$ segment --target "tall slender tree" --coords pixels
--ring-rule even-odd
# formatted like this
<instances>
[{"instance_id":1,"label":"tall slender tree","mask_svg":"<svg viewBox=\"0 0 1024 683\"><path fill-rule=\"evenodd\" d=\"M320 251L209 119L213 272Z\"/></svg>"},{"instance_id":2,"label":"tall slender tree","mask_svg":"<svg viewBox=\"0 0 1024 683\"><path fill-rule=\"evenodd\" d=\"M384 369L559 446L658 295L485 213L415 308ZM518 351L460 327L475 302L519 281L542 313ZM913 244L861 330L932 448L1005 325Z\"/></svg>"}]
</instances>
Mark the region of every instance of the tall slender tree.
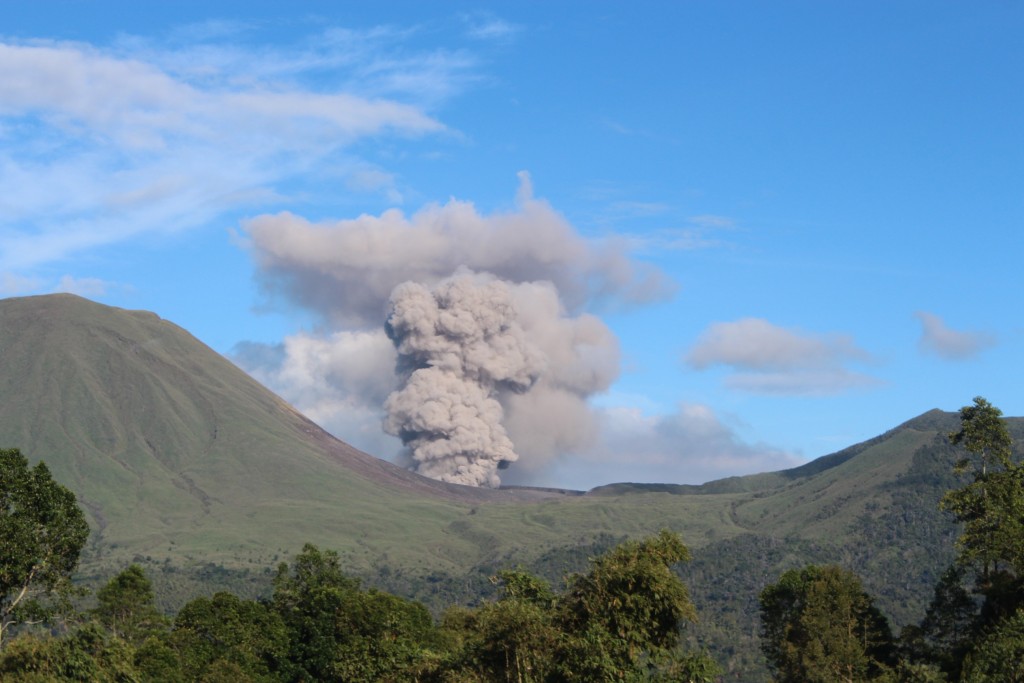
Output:
<instances>
[{"instance_id":1,"label":"tall slender tree","mask_svg":"<svg viewBox=\"0 0 1024 683\"><path fill-rule=\"evenodd\" d=\"M949 435L950 442L965 449L965 456L955 464L959 472L971 471L972 479L961 488L949 492L942 498L942 507L952 512L964 526L958 541L958 563L974 569L976 588L985 598L980 618L980 626L984 627L1013 614L1018 607L1024 606L1024 466L1014 454L1009 430L1000 410L981 397L975 397L973 405L963 407L960 412L961 428Z\"/></svg>"}]
</instances>

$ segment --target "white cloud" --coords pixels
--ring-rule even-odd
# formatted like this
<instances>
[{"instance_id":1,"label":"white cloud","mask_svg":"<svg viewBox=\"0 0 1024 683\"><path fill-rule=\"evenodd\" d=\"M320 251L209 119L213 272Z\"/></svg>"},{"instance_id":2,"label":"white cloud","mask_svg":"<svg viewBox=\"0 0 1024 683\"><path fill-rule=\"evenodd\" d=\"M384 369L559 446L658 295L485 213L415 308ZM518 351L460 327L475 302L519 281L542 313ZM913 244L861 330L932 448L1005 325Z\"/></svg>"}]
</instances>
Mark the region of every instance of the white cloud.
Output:
<instances>
[{"instance_id":1,"label":"white cloud","mask_svg":"<svg viewBox=\"0 0 1024 683\"><path fill-rule=\"evenodd\" d=\"M275 54L277 63L261 51L205 45L164 50L130 39L110 49L75 43L0 43L0 187L0 270L15 272L149 232L169 232L196 227L229 210L256 205L280 196L278 188L296 177L313 178L328 165L332 170L360 164L344 155L354 141L373 135L417 136L444 132L446 128L418 105L401 101L438 97L453 90L464 65L444 54L408 55L399 63L387 62L385 39L351 32L345 37L324 37L322 46ZM325 70L340 70L346 87L323 86ZM393 187L379 185L372 189L393 195Z\"/></svg>"},{"instance_id":2,"label":"white cloud","mask_svg":"<svg viewBox=\"0 0 1024 683\"><path fill-rule=\"evenodd\" d=\"M706 330L687 356L688 364L700 370L715 364L724 364L747 369L760 370L812 368L830 365L847 358L865 359L867 354L856 347L850 338L844 335L821 337L779 327L763 319L747 318L733 322L714 323Z\"/></svg>"},{"instance_id":3,"label":"white cloud","mask_svg":"<svg viewBox=\"0 0 1024 683\"><path fill-rule=\"evenodd\" d=\"M741 372L725 380L728 387L755 393L784 394L830 394L878 383L873 378L849 370L846 366L849 362L871 361L871 355L859 348L848 335L816 335L780 327L762 319L746 318L734 322L714 323L704 332L686 356L686 362L695 369L703 370L715 365L725 365Z\"/></svg>"},{"instance_id":4,"label":"white cloud","mask_svg":"<svg viewBox=\"0 0 1024 683\"><path fill-rule=\"evenodd\" d=\"M819 370L792 370L784 372L761 372L737 373L726 378L725 385L730 388L757 394L786 395L828 395L859 388L867 388L881 383L875 378L841 368L828 368Z\"/></svg>"},{"instance_id":5,"label":"white cloud","mask_svg":"<svg viewBox=\"0 0 1024 683\"><path fill-rule=\"evenodd\" d=\"M464 267L516 283L545 281L554 284L561 302L574 312L601 300L635 303L665 297L673 287L659 271L623 255L618 245L586 240L546 202L532 197L528 175L522 174L517 207L513 212L481 215L471 203L453 199L443 206L429 205L409 217L395 208L376 216L363 215L353 219L314 223L291 213L258 216L243 225L261 267L263 283L334 322L350 327L378 326L384 318L386 301L396 285L408 280L433 285Z\"/></svg>"},{"instance_id":6,"label":"white cloud","mask_svg":"<svg viewBox=\"0 0 1024 683\"><path fill-rule=\"evenodd\" d=\"M340 329L380 330L385 323L402 352L404 387L387 399L394 420L388 429L406 436L420 466L430 461L428 474L493 483L495 462L517 462L502 477L539 479L555 458L586 451L594 441L598 419L588 399L608 389L618 376L620 361L617 338L599 318L585 311L607 301L629 305L668 295L672 286L659 271L633 260L609 243L585 239L547 203L533 197L529 175L522 172L514 210L481 215L471 203L452 200L443 206L429 205L409 217L397 210L316 224L290 213L260 216L244 224L248 244L261 268L260 278L267 289L322 316L324 323ZM474 410L457 413L471 420L471 427L452 429L454 411L433 411L449 427L412 430L403 425L424 423L423 404L453 405L457 390L475 398ZM478 434L501 435L481 468ZM525 373L521 382L491 381L493 368ZM461 450L470 436L478 448L471 457ZM316 384L315 376L303 373L296 378ZM506 322L498 326L492 318L500 311ZM296 396L301 381L283 395ZM458 322L450 329L437 321ZM478 327L492 332L467 334ZM485 359L489 371L478 372ZM519 346L520 334L529 342Z\"/></svg>"},{"instance_id":7,"label":"white cloud","mask_svg":"<svg viewBox=\"0 0 1024 683\"><path fill-rule=\"evenodd\" d=\"M549 475L560 481L582 482L577 485L587 488L609 483L627 481L641 483L700 483L731 476L784 469L804 463L800 457L763 443L749 443L742 438L736 425L730 425L708 407L700 404L681 404L673 414L648 416L635 408L611 407L602 409L593 447L572 460L563 459L550 470Z\"/></svg>"},{"instance_id":8,"label":"white cloud","mask_svg":"<svg viewBox=\"0 0 1024 683\"><path fill-rule=\"evenodd\" d=\"M60 280L55 291L66 293L71 293L86 297L99 297L105 295L112 284L108 282L97 278L78 278L68 275L63 275Z\"/></svg>"},{"instance_id":9,"label":"white cloud","mask_svg":"<svg viewBox=\"0 0 1024 683\"><path fill-rule=\"evenodd\" d=\"M230 357L242 368L326 430L356 447L386 460L398 452L401 443L382 432L383 404L388 394L396 388L395 366L396 354L393 346L382 330L368 332L341 332L325 335L301 333L287 337L281 345L243 343L236 346Z\"/></svg>"},{"instance_id":10,"label":"white cloud","mask_svg":"<svg viewBox=\"0 0 1024 683\"><path fill-rule=\"evenodd\" d=\"M122 38L115 47L117 53L160 64L167 72L186 81L221 87L243 88L258 84L291 84L297 88L320 91L319 83L326 79L334 92L346 92L366 99L387 98L412 103L421 108L428 108L445 100L479 79L477 57L466 49L409 47L412 42L423 40L422 28L381 25L365 29L330 26L281 48L278 34L260 43L260 32L277 32L277 26L255 23L214 23L188 26L174 32L166 45L133 38Z\"/></svg>"},{"instance_id":11,"label":"white cloud","mask_svg":"<svg viewBox=\"0 0 1024 683\"><path fill-rule=\"evenodd\" d=\"M995 345L996 341L994 336L985 332L971 332L954 330L948 327L940 317L926 312L915 313L922 326L918 347L922 352L935 355L948 360L963 360L973 357L982 351Z\"/></svg>"},{"instance_id":12,"label":"white cloud","mask_svg":"<svg viewBox=\"0 0 1024 683\"><path fill-rule=\"evenodd\" d=\"M655 253L669 251L687 251L728 246L728 241L722 238L721 233L735 229L735 223L727 217L710 215L691 216L681 221L674 227L648 229L643 235L630 235L622 239L631 251L638 253ZM630 216L627 212L632 211L634 217L642 216L645 209L651 217L657 212L666 212L671 208L666 205L637 203L633 202L614 202L610 206L606 216L614 222Z\"/></svg>"},{"instance_id":13,"label":"white cloud","mask_svg":"<svg viewBox=\"0 0 1024 683\"><path fill-rule=\"evenodd\" d=\"M403 203L402 195L396 186L396 180L394 175L378 168L365 167L356 170L349 175L346 180L346 187L361 192L375 192L383 194L391 204L399 205Z\"/></svg>"},{"instance_id":14,"label":"white cloud","mask_svg":"<svg viewBox=\"0 0 1024 683\"><path fill-rule=\"evenodd\" d=\"M21 276L14 273L6 272L0 272L0 297L15 296L30 293L36 290L41 286L42 282L39 278Z\"/></svg>"},{"instance_id":15,"label":"white cloud","mask_svg":"<svg viewBox=\"0 0 1024 683\"><path fill-rule=\"evenodd\" d=\"M469 37L480 41L497 41L506 42L510 40L522 31L522 27L487 13L474 13L472 14L463 14L461 18L466 27L466 32Z\"/></svg>"}]
</instances>

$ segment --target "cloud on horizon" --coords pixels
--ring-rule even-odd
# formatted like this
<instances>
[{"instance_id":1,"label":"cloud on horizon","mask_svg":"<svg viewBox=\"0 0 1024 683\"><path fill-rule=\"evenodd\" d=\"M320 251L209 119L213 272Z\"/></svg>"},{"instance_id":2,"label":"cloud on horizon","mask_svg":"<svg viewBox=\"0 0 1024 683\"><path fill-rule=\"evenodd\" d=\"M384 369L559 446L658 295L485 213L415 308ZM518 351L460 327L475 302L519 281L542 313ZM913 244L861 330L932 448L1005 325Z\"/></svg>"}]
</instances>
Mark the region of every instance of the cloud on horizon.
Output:
<instances>
[{"instance_id":1,"label":"cloud on horizon","mask_svg":"<svg viewBox=\"0 0 1024 683\"><path fill-rule=\"evenodd\" d=\"M934 355L947 360L959 361L971 358L996 344L995 336L986 332L976 332L960 331L949 328L939 316L920 310L914 314L921 324L921 335L918 342L918 348L922 353Z\"/></svg>"},{"instance_id":2,"label":"cloud on horizon","mask_svg":"<svg viewBox=\"0 0 1024 683\"><path fill-rule=\"evenodd\" d=\"M598 435L593 449L573 459L564 459L553 465L552 474L559 479L582 482L584 488L623 481L621 472L624 463L628 463L631 474L629 481L636 483L658 483L697 484L734 475L738 472L749 473L772 471L794 467L805 463L805 458L759 442L749 444L741 436L742 425L732 424L703 404L683 403L671 414L650 416L632 407L601 408Z\"/></svg>"},{"instance_id":3,"label":"cloud on horizon","mask_svg":"<svg viewBox=\"0 0 1024 683\"><path fill-rule=\"evenodd\" d=\"M727 387L752 393L783 395L826 395L876 384L878 380L847 368L850 362L871 362L871 355L858 347L848 335L816 335L780 327L760 318L746 318L737 321L714 323L707 328L685 356L685 363L697 370L704 370L717 365L727 366L735 372L724 380Z\"/></svg>"},{"instance_id":4,"label":"cloud on horizon","mask_svg":"<svg viewBox=\"0 0 1024 683\"><path fill-rule=\"evenodd\" d=\"M594 408L561 392L545 389L531 401L512 406L507 426L518 448L541 457L523 457L501 475L504 484L553 484L589 488L622 480L622 464L628 464L633 482L700 483L736 474L780 470L804 464L804 457L760 442L748 442L741 437L743 426L722 418L704 404L681 404L673 414L649 415L636 408L623 406ZM301 333L287 337L282 344L241 343L230 353L233 361L329 432L376 457L389 458L401 449L401 442L380 429L385 416L383 402L397 386L395 349L382 330L370 332L341 332L323 335ZM514 411L532 410L571 424L568 429L537 429L545 423ZM566 435L578 440L565 442Z\"/></svg>"}]
</instances>

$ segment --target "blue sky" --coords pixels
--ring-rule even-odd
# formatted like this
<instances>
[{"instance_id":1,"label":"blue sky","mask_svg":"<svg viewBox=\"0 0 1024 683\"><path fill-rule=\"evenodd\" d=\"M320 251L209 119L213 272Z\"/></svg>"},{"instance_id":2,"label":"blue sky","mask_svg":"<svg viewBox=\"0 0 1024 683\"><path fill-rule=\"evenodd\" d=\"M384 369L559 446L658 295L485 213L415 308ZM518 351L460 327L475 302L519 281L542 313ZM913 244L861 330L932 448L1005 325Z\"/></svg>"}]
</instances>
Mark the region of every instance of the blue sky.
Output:
<instances>
[{"instance_id":1,"label":"blue sky","mask_svg":"<svg viewBox=\"0 0 1024 683\"><path fill-rule=\"evenodd\" d=\"M498 473L503 482L584 488L620 480L690 482L791 466L876 435L931 408L955 410L982 394L1009 415L1023 415L1024 330L1019 299L1024 259L1024 6L1018 3L891 2L464 3L36 2L5 4L0 32L0 297L71 291L111 305L156 311L232 359L340 437L383 458L422 464L381 428L388 397L402 390L394 345L383 331L395 285L411 280L436 297L456 273L477 287L493 281L514 304L510 327L525 353L527 382L513 387L489 365L483 400L494 402L519 459Z\"/></svg>"}]
</instances>

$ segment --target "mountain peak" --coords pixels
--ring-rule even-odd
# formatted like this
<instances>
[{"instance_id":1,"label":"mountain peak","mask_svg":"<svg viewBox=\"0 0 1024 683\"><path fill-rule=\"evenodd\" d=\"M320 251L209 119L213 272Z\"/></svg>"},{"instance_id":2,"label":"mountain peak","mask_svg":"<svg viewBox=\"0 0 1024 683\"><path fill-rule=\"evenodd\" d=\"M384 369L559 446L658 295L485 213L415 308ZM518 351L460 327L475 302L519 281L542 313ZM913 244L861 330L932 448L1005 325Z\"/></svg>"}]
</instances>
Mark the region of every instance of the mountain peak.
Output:
<instances>
[{"instance_id":1,"label":"mountain peak","mask_svg":"<svg viewBox=\"0 0 1024 683\"><path fill-rule=\"evenodd\" d=\"M19 447L32 461L45 460L57 479L74 490L87 511L98 543L165 547L172 539L222 537L234 544L283 544L285 539L316 540L330 537L343 508L357 504L369 518L383 506L413 505L422 500L462 504L485 500L535 499L555 495L536 491L517 492L487 491L433 481L366 454L328 434L230 362L183 329L149 312L114 308L69 293L0 300L0 345L4 361L0 377L0 447ZM264 538L252 538L256 528Z\"/></svg>"}]
</instances>

